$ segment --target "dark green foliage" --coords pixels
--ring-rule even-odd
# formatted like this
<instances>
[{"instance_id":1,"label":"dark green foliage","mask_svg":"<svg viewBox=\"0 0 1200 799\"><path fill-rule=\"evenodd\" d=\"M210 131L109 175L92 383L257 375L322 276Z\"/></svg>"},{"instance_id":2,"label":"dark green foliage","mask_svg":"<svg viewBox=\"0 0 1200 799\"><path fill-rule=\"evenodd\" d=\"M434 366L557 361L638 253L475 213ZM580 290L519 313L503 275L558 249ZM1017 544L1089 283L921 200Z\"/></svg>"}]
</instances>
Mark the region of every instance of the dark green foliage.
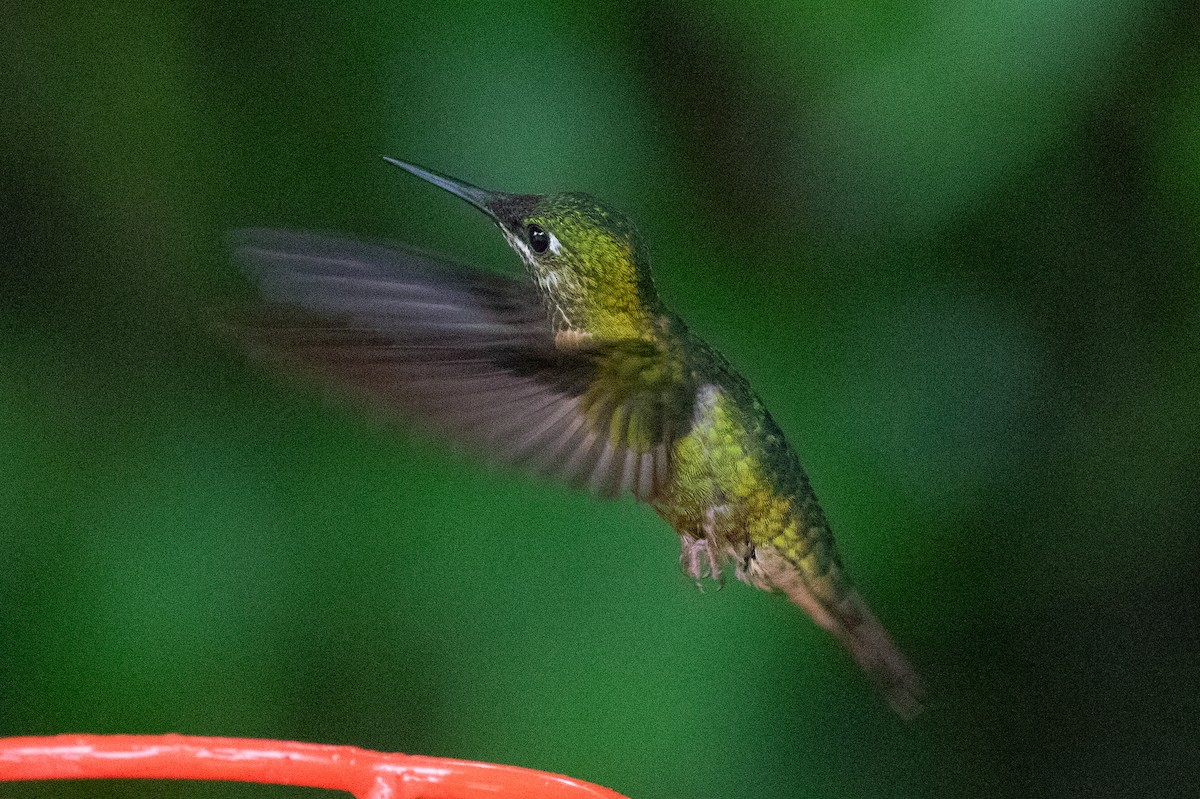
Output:
<instances>
[{"instance_id":1,"label":"dark green foliage","mask_svg":"<svg viewBox=\"0 0 1200 799\"><path fill-rule=\"evenodd\" d=\"M1176 796L1198 782L1200 602L1196 589L1200 344L1200 26L1195 3L669 4L653 12L619 4L216 4L26 3L7 10L0 45L0 733L175 732L291 738L516 763L603 782L631 796ZM928 682L930 709L912 725L896 720L831 640L782 600L739 585L700 595L674 567L678 544L649 509L490 470L429 438L260 369L222 335L217 324L250 295L224 245L229 230L257 224L407 240L516 273L516 259L474 211L381 163L386 152L513 192L589 191L628 214L648 238L663 299L743 371L798 450L836 530L848 569ZM3 786L4 797L294 796L278 788L152 784Z\"/></svg>"}]
</instances>

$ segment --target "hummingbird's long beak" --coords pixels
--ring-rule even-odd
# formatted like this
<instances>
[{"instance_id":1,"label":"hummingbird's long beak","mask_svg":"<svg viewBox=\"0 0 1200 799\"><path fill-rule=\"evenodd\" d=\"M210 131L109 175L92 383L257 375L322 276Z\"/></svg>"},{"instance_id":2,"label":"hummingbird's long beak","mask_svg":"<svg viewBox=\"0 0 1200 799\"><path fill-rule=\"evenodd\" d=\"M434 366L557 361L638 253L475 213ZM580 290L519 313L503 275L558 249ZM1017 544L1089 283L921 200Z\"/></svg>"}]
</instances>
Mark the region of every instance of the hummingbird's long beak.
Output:
<instances>
[{"instance_id":1,"label":"hummingbird's long beak","mask_svg":"<svg viewBox=\"0 0 1200 799\"><path fill-rule=\"evenodd\" d=\"M464 200L497 221L495 206L504 195L479 188L465 182L451 178L443 174L401 161L391 157L383 156L384 160L434 185L439 187Z\"/></svg>"}]
</instances>

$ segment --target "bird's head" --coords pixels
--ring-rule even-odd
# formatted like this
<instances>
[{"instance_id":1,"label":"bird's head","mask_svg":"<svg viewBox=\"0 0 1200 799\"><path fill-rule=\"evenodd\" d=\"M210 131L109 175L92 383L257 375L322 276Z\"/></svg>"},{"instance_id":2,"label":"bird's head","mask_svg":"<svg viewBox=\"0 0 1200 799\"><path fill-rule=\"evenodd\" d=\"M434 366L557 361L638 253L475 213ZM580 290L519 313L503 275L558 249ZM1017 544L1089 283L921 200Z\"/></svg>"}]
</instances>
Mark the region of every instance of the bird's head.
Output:
<instances>
[{"instance_id":1,"label":"bird's head","mask_svg":"<svg viewBox=\"0 0 1200 799\"><path fill-rule=\"evenodd\" d=\"M608 338L641 337L658 313L658 304L644 243L631 221L623 214L589 195L578 193L559 193L543 195L511 194L484 190L447 176L390 158L390 162L458 196L490 217L529 270L552 318L556 332Z\"/></svg>"}]
</instances>

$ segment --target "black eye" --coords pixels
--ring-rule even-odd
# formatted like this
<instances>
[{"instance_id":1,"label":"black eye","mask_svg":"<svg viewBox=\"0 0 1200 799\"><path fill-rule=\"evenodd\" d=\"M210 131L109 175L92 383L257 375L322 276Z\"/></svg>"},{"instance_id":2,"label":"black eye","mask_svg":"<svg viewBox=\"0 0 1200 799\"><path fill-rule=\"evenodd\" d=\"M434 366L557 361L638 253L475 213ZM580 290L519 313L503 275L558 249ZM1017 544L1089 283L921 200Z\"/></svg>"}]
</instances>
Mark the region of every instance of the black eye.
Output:
<instances>
[{"instance_id":1,"label":"black eye","mask_svg":"<svg viewBox=\"0 0 1200 799\"><path fill-rule=\"evenodd\" d=\"M539 226L535 224L530 224L527 229L528 240L534 252L540 254L545 252L549 245L550 241L549 235Z\"/></svg>"}]
</instances>

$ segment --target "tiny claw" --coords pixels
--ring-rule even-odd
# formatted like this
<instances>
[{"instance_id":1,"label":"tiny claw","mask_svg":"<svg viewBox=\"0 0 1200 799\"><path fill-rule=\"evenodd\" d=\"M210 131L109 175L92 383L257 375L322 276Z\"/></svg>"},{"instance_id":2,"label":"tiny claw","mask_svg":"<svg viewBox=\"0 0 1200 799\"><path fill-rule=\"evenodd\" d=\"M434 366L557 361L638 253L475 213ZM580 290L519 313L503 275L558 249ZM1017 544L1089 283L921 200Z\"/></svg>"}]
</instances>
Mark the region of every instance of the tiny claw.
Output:
<instances>
[{"instance_id":1,"label":"tiny claw","mask_svg":"<svg viewBox=\"0 0 1200 799\"><path fill-rule=\"evenodd\" d=\"M753 575L751 571L751 566L755 559L756 551L753 544L749 544L743 556L735 565L735 574L736 578L747 585L756 586Z\"/></svg>"},{"instance_id":2,"label":"tiny claw","mask_svg":"<svg viewBox=\"0 0 1200 799\"><path fill-rule=\"evenodd\" d=\"M703 538L698 539L684 533L681 537L681 552L680 559L681 569L694 580L699 590L703 591L703 581L705 577L710 577L718 581L718 591L724 584L723 576L714 550L707 539Z\"/></svg>"}]
</instances>

